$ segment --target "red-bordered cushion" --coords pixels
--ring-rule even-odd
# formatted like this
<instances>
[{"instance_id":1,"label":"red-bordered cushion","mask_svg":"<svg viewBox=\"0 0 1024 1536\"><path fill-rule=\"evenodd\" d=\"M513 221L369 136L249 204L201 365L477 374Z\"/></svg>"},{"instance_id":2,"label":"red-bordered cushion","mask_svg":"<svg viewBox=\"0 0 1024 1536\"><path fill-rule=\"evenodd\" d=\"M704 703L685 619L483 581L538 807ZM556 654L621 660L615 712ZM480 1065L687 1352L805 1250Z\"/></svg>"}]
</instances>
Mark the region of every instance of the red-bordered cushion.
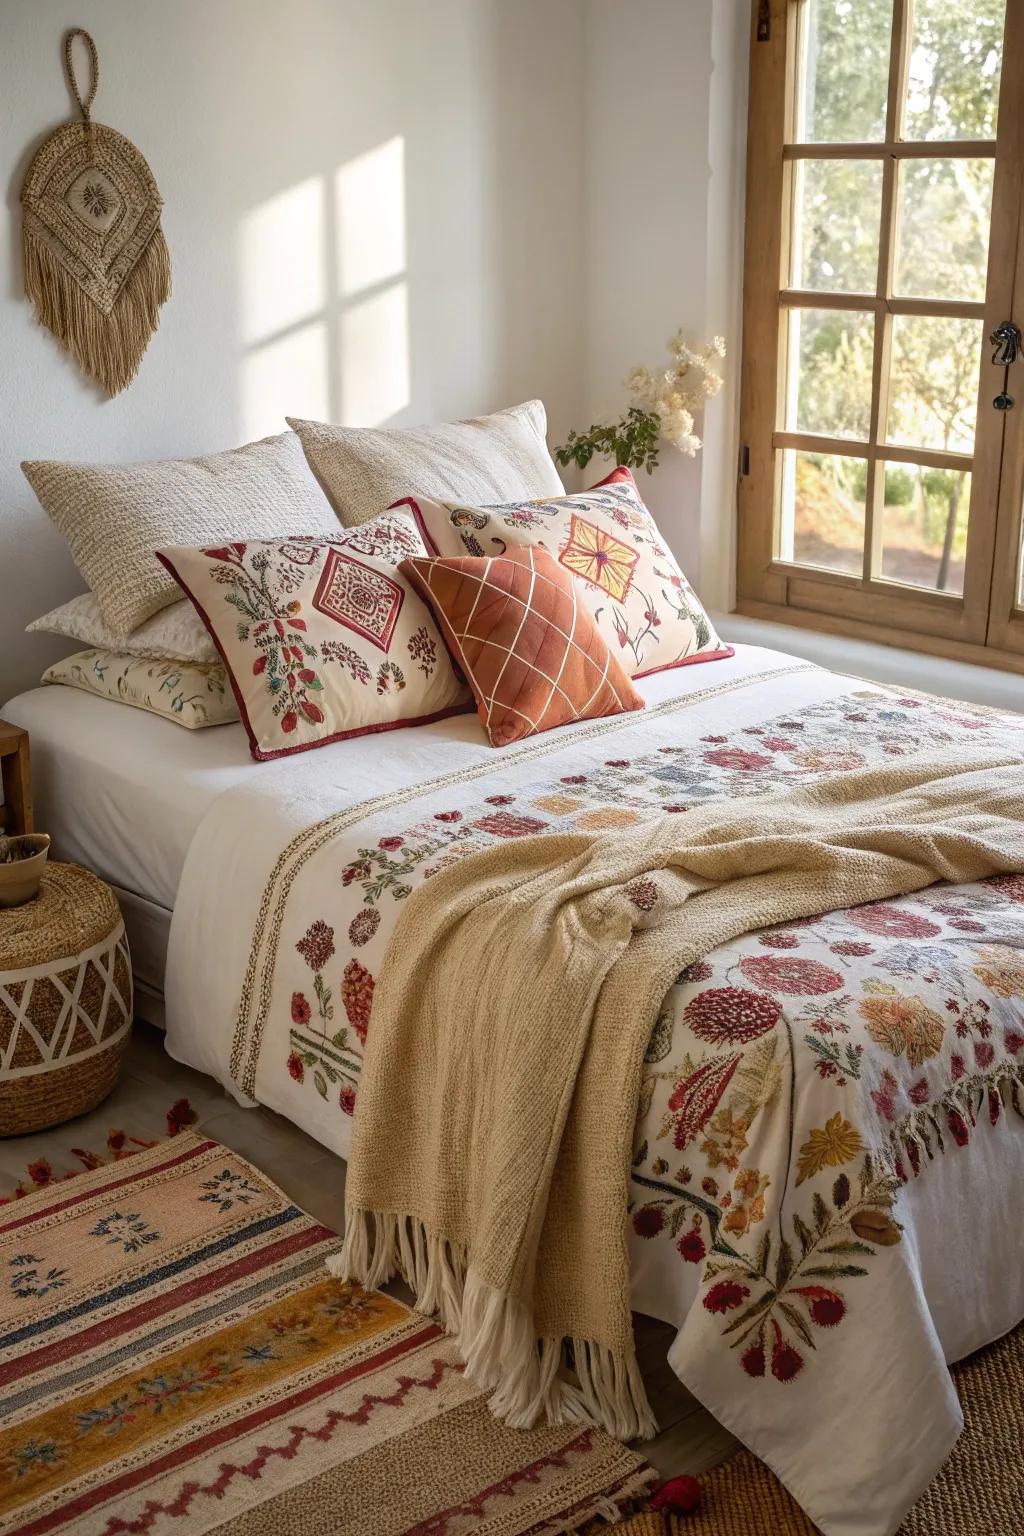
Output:
<instances>
[{"instance_id":1,"label":"red-bordered cushion","mask_svg":"<svg viewBox=\"0 0 1024 1536\"><path fill-rule=\"evenodd\" d=\"M164 549L157 554L197 610L225 664L254 758L264 761L371 732L422 724L471 708L467 690L455 677L446 648L430 611L397 568L403 557L426 553L418 529L408 512L390 511L335 538L312 537L236 542L215 547Z\"/></svg>"}]
</instances>

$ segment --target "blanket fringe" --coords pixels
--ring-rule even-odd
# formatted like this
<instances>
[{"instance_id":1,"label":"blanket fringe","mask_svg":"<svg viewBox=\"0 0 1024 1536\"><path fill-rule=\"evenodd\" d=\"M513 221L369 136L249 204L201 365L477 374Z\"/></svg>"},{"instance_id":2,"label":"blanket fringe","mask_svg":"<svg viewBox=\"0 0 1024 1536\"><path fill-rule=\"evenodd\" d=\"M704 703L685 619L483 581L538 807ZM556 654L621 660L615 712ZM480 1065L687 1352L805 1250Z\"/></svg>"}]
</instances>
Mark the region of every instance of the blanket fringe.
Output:
<instances>
[{"instance_id":1,"label":"blanket fringe","mask_svg":"<svg viewBox=\"0 0 1024 1536\"><path fill-rule=\"evenodd\" d=\"M438 1316L446 1332L454 1337L468 1380L490 1394L488 1402L493 1415L513 1428L529 1428L541 1421L552 1425L595 1421L619 1440L654 1437L657 1427L633 1352L624 1357L591 1340L537 1337L532 1314L513 1298L493 1287L472 1268L464 1251L427 1231L421 1221L384 1212L348 1211L343 1250L327 1260L329 1270L341 1278L375 1289L400 1272L415 1294L417 1311ZM566 1345L571 1346L571 1362L577 1380L566 1379Z\"/></svg>"},{"instance_id":2,"label":"blanket fringe","mask_svg":"<svg viewBox=\"0 0 1024 1536\"><path fill-rule=\"evenodd\" d=\"M907 1178L902 1159L904 1151L909 1160L912 1174L916 1176L924 1159L930 1160L945 1151L944 1134L952 1136L957 1145L965 1143L976 1127L979 1114L987 1103L989 1119L994 1124L1003 1110L1011 1108L1024 1119L1024 1064L1007 1060L991 1073L966 1076L947 1090L936 1102L912 1111L889 1131L889 1156L899 1182L905 1183Z\"/></svg>"}]
</instances>

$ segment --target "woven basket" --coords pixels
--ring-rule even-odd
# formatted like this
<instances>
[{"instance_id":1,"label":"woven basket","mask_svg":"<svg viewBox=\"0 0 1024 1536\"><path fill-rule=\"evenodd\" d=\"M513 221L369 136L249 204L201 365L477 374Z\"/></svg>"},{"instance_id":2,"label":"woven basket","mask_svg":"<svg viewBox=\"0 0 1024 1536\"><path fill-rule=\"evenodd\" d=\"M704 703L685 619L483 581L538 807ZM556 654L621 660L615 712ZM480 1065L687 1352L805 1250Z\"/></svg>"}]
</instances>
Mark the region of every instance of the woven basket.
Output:
<instances>
[{"instance_id":1,"label":"woven basket","mask_svg":"<svg viewBox=\"0 0 1024 1536\"><path fill-rule=\"evenodd\" d=\"M132 974L123 921L112 893L99 879L74 864L51 863L44 872L38 896L21 907L0 911L0 1137L40 1130L91 1110L114 1088L130 1034L133 1012Z\"/></svg>"}]
</instances>

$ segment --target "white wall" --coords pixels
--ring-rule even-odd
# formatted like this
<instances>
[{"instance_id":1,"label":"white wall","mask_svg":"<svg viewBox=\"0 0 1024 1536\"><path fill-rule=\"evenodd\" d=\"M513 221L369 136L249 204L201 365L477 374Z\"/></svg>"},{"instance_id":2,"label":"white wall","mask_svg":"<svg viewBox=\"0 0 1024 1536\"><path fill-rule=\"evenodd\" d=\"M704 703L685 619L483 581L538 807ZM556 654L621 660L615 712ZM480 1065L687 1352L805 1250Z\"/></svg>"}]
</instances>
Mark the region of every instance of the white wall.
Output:
<instances>
[{"instance_id":1,"label":"white wall","mask_svg":"<svg viewBox=\"0 0 1024 1536\"><path fill-rule=\"evenodd\" d=\"M486 410L537 394L545 398L556 435L575 419L583 299L580 285L582 4L575 0L139 0L0 0L0 178L7 209L0 245L0 700L31 683L66 644L21 634L25 623L82 587L65 549L39 509L17 465L22 458L114 460L186 455L219 449L282 428L284 411L362 423L437 419ZM90 28L98 45L102 76L94 117L129 135L148 158L165 200L164 225L174 264L174 291L135 383L113 402L102 398L36 324L22 293L19 192L32 151L70 112L59 60L63 31L76 23Z\"/></svg>"},{"instance_id":2,"label":"white wall","mask_svg":"<svg viewBox=\"0 0 1024 1536\"><path fill-rule=\"evenodd\" d=\"M585 412L617 410L622 402L621 378L633 364L655 365L664 357L665 342L678 328L700 340L722 333L727 338L726 387L708 409L703 426L704 452L692 461L667 448L652 479L640 475L642 491L688 575L708 605L730 608L733 567L746 109L746 85L749 5L741 0L586 0L587 38L584 95L588 243Z\"/></svg>"},{"instance_id":3,"label":"white wall","mask_svg":"<svg viewBox=\"0 0 1024 1536\"><path fill-rule=\"evenodd\" d=\"M692 462L665 448L659 472L641 486L679 558L709 605L729 607L732 566L748 0L240 0L0 0L0 182L6 194L7 227L0 239L0 700L33 683L66 643L22 634L25 623L82 588L79 577L17 468L21 458L120 460L207 453L282 428L286 411L362 424L442 419L541 395L548 405L552 442L622 402L621 377L633 363L658 361L665 339L680 325L696 337L728 336L727 387L706 413L704 455ZM18 194L32 151L71 111L59 60L64 28L80 23L94 32L103 76L94 115L132 137L150 161L165 200L164 225L174 263L174 291L135 383L115 401L104 400L36 324L22 291Z\"/></svg>"}]
</instances>

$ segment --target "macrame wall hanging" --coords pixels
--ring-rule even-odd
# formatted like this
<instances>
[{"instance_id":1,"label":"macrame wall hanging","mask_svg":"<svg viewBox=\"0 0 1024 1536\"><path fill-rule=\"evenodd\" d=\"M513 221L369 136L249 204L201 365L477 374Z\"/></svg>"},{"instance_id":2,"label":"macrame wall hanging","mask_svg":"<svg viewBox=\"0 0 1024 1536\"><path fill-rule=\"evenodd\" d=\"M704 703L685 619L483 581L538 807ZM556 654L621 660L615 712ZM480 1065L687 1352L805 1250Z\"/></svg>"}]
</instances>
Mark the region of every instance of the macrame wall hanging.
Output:
<instances>
[{"instance_id":1,"label":"macrame wall hanging","mask_svg":"<svg viewBox=\"0 0 1024 1536\"><path fill-rule=\"evenodd\" d=\"M34 155L22 191L25 288L40 320L72 354L83 369L113 397L134 379L171 287L170 255L160 226L162 202L150 168L137 148L121 134L92 120L91 111L99 80L97 51L91 35L76 27L64 39L64 64L68 83L82 116L54 132ZM83 39L90 57L91 85L84 101L75 76L72 47L75 37Z\"/></svg>"}]
</instances>

